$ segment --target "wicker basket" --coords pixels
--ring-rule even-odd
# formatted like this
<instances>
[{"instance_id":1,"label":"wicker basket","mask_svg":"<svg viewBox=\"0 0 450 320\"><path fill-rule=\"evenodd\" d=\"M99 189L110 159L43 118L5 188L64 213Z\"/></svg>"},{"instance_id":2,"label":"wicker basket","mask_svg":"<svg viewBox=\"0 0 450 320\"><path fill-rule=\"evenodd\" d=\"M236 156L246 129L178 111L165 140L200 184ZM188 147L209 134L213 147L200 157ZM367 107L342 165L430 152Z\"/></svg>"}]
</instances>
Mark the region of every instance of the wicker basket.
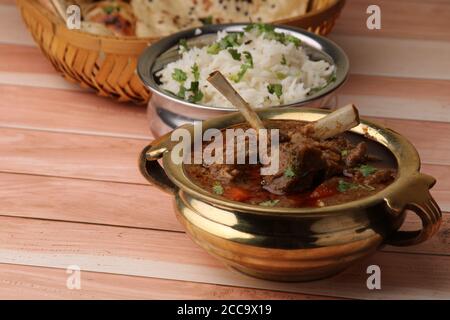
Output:
<instances>
[{"instance_id":1,"label":"wicker basket","mask_svg":"<svg viewBox=\"0 0 450 320\"><path fill-rule=\"evenodd\" d=\"M104 37L67 29L61 20L36 0L17 0L17 4L20 9L22 16L34 39L57 70L69 81L79 83L82 87L94 89L101 96L106 96L114 98L120 101L132 101L138 103L144 103L148 101L150 94L146 87L142 84L135 71L139 54L150 44L159 39L153 38L126 38ZM301 27L322 35L329 34L346 0L314 0L309 13L300 17L282 20L275 22Z\"/></svg>"}]
</instances>

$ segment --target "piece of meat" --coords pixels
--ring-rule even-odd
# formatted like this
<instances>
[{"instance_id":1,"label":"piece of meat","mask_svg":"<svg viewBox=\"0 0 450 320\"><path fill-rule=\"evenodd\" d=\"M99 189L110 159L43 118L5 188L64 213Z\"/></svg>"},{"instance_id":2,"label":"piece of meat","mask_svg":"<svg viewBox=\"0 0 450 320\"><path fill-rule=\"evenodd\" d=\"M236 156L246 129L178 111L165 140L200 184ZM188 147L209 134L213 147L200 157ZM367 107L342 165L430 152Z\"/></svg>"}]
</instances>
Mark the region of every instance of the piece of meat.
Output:
<instances>
[{"instance_id":1,"label":"piece of meat","mask_svg":"<svg viewBox=\"0 0 450 320\"><path fill-rule=\"evenodd\" d=\"M380 169L368 176L364 178L364 183L368 185L372 185L384 183L389 182L395 179L395 174L393 170L387 169Z\"/></svg>"},{"instance_id":2,"label":"piece of meat","mask_svg":"<svg viewBox=\"0 0 450 320\"><path fill-rule=\"evenodd\" d=\"M336 151L332 149L326 149L322 151L322 157L326 164L325 172L324 177L325 178L331 177L336 175L340 175L344 169L344 164L342 161L341 153Z\"/></svg>"},{"instance_id":3,"label":"piece of meat","mask_svg":"<svg viewBox=\"0 0 450 320\"><path fill-rule=\"evenodd\" d=\"M236 165L220 164L213 164L208 167L209 169L209 173L215 180L225 184L228 183L232 182L233 180L239 176L240 171Z\"/></svg>"},{"instance_id":4,"label":"piece of meat","mask_svg":"<svg viewBox=\"0 0 450 320\"><path fill-rule=\"evenodd\" d=\"M263 188L274 194L282 195L294 191L300 191L308 189L312 187L317 173L326 169L327 163L323 156L322 151L316 146L316 142L299 134L292 134L290 142L281 143L279 147L279 170L275 175L263 176Z\"/></svg>"},{"instance_id":5,"label":"piece of meat","mask_svg":"<svg viewBox=\"0 0 450 320\"><path fill-rule=\"evenodd\" d=\"M355 148L351 149L345 159L345 163L347 167L353 167L359 164L364 162L366 159L367 150L367 146L365 142L361 142L357 144Z\"/></svg>"},{"instance_id":6,"label":"piece of meat","mask_svg":"<svg viewBox=\"0 0 450 320\"><path fill-rule=\"evenodd\" d=\"M342 150L349 150L355 147L350 143L350 141L341 136L334 138L319 142L322 149L327 150L329 149L335 151L335 152L340 154Z\"/></svg>"}]
</instances>

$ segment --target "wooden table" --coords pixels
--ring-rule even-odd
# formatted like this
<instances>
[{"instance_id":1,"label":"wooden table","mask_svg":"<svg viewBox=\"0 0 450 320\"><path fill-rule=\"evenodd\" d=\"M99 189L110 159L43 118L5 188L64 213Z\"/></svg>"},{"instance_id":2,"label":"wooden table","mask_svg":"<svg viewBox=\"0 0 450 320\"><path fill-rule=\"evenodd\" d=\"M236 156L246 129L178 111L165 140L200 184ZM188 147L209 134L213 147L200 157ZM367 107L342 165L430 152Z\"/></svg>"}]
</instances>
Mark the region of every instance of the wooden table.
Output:
<instances>
[{"instance_id":1,"label":"wooden table","mask_svg":"<svg viewBox=\"0 0 450 320\"><path fill-rule=\"evenodd\" d=\"M0 298L182 298L245 299L390 298L450 298L450 215L445 212L441 231L432 240L417 246L404 248L386 247L369 259L333 278L310 283L288 284L260 281L227 270L190 241L175 218L170 197L147 183L139 173L136 164L138 153L151 139L143 107L117 103L94 95L64 81L39 52L24 27L12 0L0 0ZM423 171L439 179L432 192L443 210L450 213L450 0L350 0L331 37L345 49L351 60L351 76L339 95L339 104L353 102L358 105L363 114L405 135L416 145L423 159ZM382 30L370 32L366 27L366 7L374 2L382 8ZM382 273L382 290L368 290L366 286L366 267L372 264L380 265ZM81 269L81 290L68 290L66 267L77 264ZM407 217L406 228L419 228L419 221L413 217Z\"/></svg>"}]
</instances>

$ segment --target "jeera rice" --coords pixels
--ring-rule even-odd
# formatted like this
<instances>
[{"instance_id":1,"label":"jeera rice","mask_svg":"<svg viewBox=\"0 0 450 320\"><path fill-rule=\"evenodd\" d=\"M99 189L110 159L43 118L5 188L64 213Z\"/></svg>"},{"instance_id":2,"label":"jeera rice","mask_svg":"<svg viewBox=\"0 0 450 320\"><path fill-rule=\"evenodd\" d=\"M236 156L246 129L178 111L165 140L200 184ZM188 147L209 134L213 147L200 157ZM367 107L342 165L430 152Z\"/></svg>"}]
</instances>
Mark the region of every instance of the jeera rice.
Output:
<instances>
[{"instance_id":1,"label":"jeera rice","mask_svg":"<svg viewBox=\"0 0 450 320\"><path fill-rule=\"evenodd\" d=\"M206 80L211 72L218 70L223 73L245 100L255 108L289 104L302 101L309 95L324 88L331 82L335 80L335 67L324 60L314 61L309 58L299 39L288 34L276 32L274 26L262 24L252 24L245 28L245 32L237 33L218 32L216 41L212 44L201 48L195 47L189 48L183 39L180 43L179 48L181 55L180 59L165 66L157 75L160 79L162 89L183 99L193 103L211 106L233 108L231 104Z\"/></svg>"}]
</instances>

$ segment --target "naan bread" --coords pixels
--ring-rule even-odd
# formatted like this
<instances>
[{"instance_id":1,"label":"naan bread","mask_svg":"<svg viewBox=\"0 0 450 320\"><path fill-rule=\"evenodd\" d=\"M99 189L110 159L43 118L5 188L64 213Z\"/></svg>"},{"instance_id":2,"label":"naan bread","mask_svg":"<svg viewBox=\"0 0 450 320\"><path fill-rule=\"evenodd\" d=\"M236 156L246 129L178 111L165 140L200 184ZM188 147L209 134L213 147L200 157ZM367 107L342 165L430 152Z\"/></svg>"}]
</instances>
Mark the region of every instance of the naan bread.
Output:
<instances>
[{"instance_id":1,"label":"naan bread","mask_svg":"<svg viewBox=\"0 0 450 320\"><path fill-rule=\"evenodd\" d=\"M81 31L101 36L113 36L114 34L111 30L107 28L104 24L93 22L82 21L81 26Z\"/></svg>"},{"instance_id":2,"label":"naan bread","mask_svg":"<svg viewBox=\"0 0 450 320\"><path fill-rule=\"evenodd\" d=\"M67 4L77 4L81 6L83 19L92 25L82 28L84 31L102 35L109 33L104 29L109 29L114 35L121 36L135 35L139 37L161 37L185 29L200 26L206 23L255 22L268 22L302 15L307 13L309 0L131 0L127 1L115 0L98 1L88 0L58 0ZM121 10L112 15L119 18L117 23L110 23L113 17L104 9L112 5L120 6ZM315 3L324 3L330 0L316 0ZM97 24L103 24L104 28Z\"/></svg>"},{"instance_id":3,"label":"naan bread","mask_svg":"<svg viewBox=\"0 0 450 320\"><path fill-rule=\"evenodd\" d=\"M204 19L211 19L213 23L246 22L267 22L301 15L306 13L308 4L308 0L235 0L131 0L131 4L134 12L139 21L137 28L137 36L144 37L156 37L166 35L184 29L203 25Z\"/></svg>"},{"instance_id":4,"label":"naan bread","mask_svg":"<svg viewBox=\"0 0 450 320\"><path fill-rule=\"evenodd\" d=\"M84 7L83 14L84 20L87 22L104 24L103 25L113 32L117 36L134 36L135 34L136 19L133 13L131 6L123 1L108 0L106 1L102 1L96 2L88 6Z\"/></svg>"}]
</instances>

